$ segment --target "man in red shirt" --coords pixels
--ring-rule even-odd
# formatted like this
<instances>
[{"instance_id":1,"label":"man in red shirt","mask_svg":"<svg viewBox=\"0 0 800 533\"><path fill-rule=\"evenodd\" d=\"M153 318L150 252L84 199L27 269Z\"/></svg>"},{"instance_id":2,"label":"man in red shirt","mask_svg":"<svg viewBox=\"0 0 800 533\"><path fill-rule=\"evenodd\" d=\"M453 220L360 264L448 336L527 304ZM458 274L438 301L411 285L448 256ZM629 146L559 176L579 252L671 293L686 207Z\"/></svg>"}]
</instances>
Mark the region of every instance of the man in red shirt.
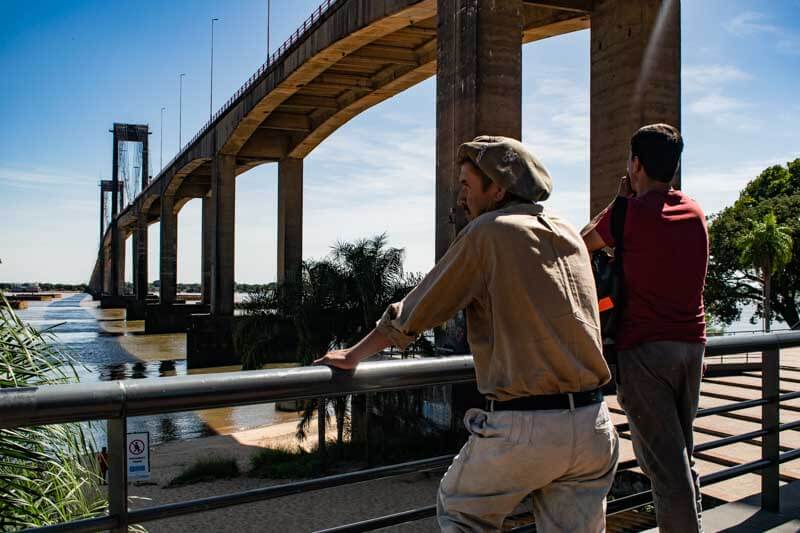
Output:
<instances>
[{"instance_id":1,"label":"man in red shirt","mask_svg":"<svg viewBox=\"0 0 800 533\"><path fill-rule=\"evenodd\" d=\"M700 494L697 473L694 469L692 428L698 405L705 341L703 294L708 258L708 237L705 217L697 202L670 186L678 167L683 141L677 128L664 124L653 124L639 129L631 139L626 177L621 180L619 195L628 199L624 226L622 262L625 301L615 340L618 354L618 397L629 419L634 449L639 465L651 479L659 531L700 532ZM615 245L611 227L611 210L609 206L581 233L590 252Z\"/></svg>"}]
</instances>

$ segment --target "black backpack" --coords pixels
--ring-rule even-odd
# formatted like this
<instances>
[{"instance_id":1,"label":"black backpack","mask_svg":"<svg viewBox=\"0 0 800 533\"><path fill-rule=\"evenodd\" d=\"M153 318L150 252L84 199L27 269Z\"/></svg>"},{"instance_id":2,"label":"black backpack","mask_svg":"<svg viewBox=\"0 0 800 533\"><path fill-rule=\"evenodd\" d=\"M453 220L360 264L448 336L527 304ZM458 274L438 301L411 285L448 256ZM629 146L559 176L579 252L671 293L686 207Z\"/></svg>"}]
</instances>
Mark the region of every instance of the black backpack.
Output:
<instances>
[{"instance_id":1,"label":"black backpack","mask_svg":"<svg viewBox=\"0 0 800 533\"><path fill-rule=\"evenodd\" d=\"M592 257L592 265L595 278L600 313L601 331L603 342L603 352L609 366L616 367L616 356L615 337L625 305L623 257L624 249L624 227L628 203L628 199L624 197L617 197L611 208L611 230L615 245L613 256L604 250L596 251Z\"/></svg>"}]
</instances>

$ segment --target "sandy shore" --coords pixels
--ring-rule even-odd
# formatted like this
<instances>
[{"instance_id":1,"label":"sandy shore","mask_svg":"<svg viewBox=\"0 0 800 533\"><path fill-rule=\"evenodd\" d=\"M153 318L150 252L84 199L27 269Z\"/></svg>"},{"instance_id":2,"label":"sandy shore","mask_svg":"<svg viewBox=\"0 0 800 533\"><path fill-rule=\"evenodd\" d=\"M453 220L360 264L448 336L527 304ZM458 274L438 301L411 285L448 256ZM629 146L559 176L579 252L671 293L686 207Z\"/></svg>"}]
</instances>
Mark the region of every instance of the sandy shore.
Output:
<instances>
[{"instance_id":1,"label":"sandy shore","mask_svg":"<svg viewBox=\"0 0 800 533\"><path fill-rule=\"evenodd\" d=\"M143 524L151 532L208 531L265 532L295 532L314 531L433 504L441 473L418 474L284 497L267 501ZM263 447L298 446L294 434L297 423L289 422L234 433L184 441L166 443L151 450L152 485L130 486L131 508L135 509L285 483L289 481L250 478L245 474L238 478L193 484L175 488L164 488L171 480L200 458L215 456L236 459L242 472L248 472L251 456ZM387 529L386 531L438 532L433 518ZM306 447L315 444L316 439L306 440ZM335 436L332 430L327 439L334 440Z\"/></svg>"}]
</instances>

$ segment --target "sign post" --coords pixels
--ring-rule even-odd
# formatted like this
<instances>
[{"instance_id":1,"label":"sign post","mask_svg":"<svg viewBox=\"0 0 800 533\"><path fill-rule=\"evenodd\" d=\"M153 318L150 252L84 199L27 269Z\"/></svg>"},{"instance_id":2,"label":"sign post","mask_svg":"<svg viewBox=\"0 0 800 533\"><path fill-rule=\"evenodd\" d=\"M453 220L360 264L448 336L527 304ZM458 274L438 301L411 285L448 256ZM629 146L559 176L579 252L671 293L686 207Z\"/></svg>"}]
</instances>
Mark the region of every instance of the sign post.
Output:
<instances>
[{"instance_id":1,"label":"sign post","mask_svg":"<svg viewBox=\"0 0 800 533\"><path fill-rule=\"evenodd\" d=\"M126 450L127 454L127 474L128 480L149 480L150 476L149 444L150 446L149 432L141 432L139 433L128 433Z\"/></svg>"}]
</instances>

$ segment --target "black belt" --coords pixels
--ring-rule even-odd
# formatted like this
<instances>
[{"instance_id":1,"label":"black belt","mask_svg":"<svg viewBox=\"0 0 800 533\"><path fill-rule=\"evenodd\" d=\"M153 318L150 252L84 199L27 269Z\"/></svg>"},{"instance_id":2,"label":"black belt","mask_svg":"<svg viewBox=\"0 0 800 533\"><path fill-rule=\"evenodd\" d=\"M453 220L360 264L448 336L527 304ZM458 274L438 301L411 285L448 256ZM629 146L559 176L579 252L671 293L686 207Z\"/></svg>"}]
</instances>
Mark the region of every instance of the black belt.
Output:
<instances>
[{"instance_id":1,"label":"black belt","mask_svg":"<svg viewBox=\"0 0 800 533\"><path fill-rule=\"evenodd\" d=\"M603 393L599 388L595 390L575 393L568 393L548 395L539 395L515 398L510 400L502 401L488 400L488 411L494 411L517 410L523 411L528 410L548 410L573 409L593 404L599 403L603 401Z\"/></svg>"}]
</instances>

